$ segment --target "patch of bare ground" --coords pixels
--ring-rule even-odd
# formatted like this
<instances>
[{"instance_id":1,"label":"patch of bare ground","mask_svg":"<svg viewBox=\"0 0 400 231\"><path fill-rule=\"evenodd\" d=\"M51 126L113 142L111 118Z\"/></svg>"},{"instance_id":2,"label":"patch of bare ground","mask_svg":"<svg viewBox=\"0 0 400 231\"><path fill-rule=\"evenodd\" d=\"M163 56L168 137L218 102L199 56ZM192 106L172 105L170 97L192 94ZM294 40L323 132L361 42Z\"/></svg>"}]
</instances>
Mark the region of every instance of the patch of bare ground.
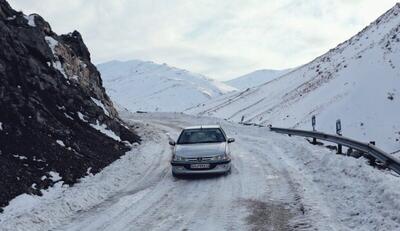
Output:
<instances>
[{"instance_id":1,"label":"patch of bare ground","mask_svg":"<svg viewBox=\"0 0 400 231\"><path fill-rule=\"evenodd\" d=\"M249 212L249 214L246 218L246 221L253 231L266 230L271 231L290 230L292 229L289 224L290 219L294 216L288 206L284 204L276 202L266 202L253 199L246 199L239 202L244 205L245 205Z\"/></svg>"}]
</instances>

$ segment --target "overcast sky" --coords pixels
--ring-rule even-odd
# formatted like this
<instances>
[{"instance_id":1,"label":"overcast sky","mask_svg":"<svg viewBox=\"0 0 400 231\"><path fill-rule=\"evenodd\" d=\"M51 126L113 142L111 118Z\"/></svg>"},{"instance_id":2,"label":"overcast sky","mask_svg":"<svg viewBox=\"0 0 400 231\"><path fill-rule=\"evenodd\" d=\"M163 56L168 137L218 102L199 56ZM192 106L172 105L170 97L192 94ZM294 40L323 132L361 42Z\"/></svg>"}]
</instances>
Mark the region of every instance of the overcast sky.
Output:
<instances>
[{"instance_id":1,"label":"overcast sky","mask_svg":"<svg viewBox=\"0 0 400 231\"><path fill-rule=\"evenodd\" d=\"M65 33L75 30L80 31L91 53L93 62L97 64L115 59L120 60L139 59L163 63L203 74L215 79L226 80L259 69L281 69L297 66L308 62L349 38L396 4L395 0L243 0L192 0L39 0L8 0L13 7L26 13L39 13L49 22L56 33Z\"/></svg>"}]
</instances>

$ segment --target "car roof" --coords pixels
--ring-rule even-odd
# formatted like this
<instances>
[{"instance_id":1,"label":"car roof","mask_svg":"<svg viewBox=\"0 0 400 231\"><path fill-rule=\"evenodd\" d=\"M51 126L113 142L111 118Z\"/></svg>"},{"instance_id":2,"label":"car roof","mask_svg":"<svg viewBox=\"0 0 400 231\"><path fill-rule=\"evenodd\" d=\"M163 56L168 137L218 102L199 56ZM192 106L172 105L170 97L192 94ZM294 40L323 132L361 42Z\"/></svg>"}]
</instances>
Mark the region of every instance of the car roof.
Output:
<instances>
[{"instance_id":1,"label":"car roof","mask_svg":"<svg viewBox=\"0 0 400 231\"><path fill-rule=\"evenodd\" d=\"M198 126L193 126L185 127L184 130L191 129L201 129L216 128L221 128L221 126L219 125L196 125Z\"/></svg>"}]
</instances>

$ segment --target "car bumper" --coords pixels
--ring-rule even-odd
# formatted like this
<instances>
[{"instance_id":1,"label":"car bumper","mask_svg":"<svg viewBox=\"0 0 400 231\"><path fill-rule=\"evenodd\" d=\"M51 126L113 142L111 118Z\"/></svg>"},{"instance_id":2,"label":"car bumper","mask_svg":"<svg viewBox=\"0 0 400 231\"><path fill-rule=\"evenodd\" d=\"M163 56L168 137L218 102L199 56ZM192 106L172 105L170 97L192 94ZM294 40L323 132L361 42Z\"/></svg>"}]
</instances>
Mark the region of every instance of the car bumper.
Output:
<instances>
[{"instance_id":1,"label":"car bumper","mask_svg":"<svg viewBox=\"0 0 400 231\"><path fill-rule=\"evenodd\" d=\"M201 174L221 174L229 172L231 168L231 161L229 160L230 161L212 162L201 162L201 164L210 164L210 168L202 169L194 169L190 168L191 164L198 164L196 163L174 162L171 162L172 168L172 172L175 174L180 175Z\"/></svg>"}]
</instances>

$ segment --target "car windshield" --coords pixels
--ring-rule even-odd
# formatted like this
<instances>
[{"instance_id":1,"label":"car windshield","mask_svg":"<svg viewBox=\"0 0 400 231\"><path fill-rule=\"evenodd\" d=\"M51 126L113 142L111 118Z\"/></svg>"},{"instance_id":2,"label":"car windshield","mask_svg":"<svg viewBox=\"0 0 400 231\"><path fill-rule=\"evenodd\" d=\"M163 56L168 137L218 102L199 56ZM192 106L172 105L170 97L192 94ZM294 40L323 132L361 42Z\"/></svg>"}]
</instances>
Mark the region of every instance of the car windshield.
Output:
<instances>
[{"instance_id":1,"label":"car windshield","mask_svg":"<svg viewBox=\"0 0 400 231\"><path fill-rule=\"evenodd\" d=\"M201 129L189 129L182 131L177 143L180 144L185 144L204 143L210 143L225 142L226 140L224 135L220 129L218 128L203 128Z\"/></svg>"}]
</instances>

